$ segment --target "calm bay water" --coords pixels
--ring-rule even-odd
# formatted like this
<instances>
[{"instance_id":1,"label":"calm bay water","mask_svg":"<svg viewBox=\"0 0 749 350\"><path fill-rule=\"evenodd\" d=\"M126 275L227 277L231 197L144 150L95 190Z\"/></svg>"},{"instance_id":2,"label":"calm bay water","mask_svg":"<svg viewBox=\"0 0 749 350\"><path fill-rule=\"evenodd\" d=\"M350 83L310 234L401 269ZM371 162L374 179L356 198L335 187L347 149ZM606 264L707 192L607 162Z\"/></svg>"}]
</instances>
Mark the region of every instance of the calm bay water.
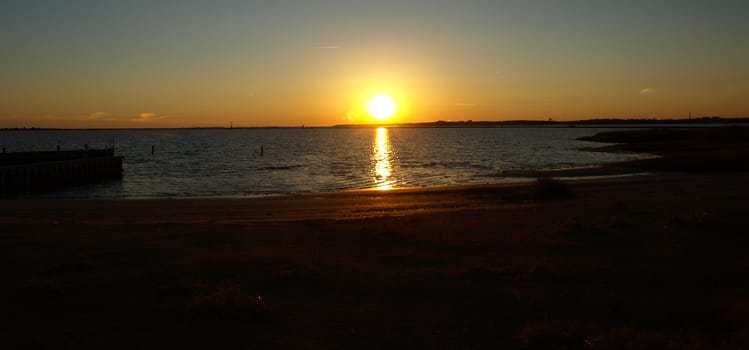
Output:
<instances>
[{"instance_id":1,"label":"calm bay water","mask_svg":"<svg viewBox=\"0 0 749 350\"><path fill-rule=\"evenodd\" d=\"M69 188L33 196L61 198L115 198L260 195L374 188L391 188L518 181L523 179L506 175L508 171L517 170L583 167L642 157L642 155L612 154L582 151L581 148L600 144L577 141L576 138L607 130L594 128L364 128L359 129L308 128L304 129L180 129L158 130L0 131L0 143L8 152L54 150L59 143L63 149L82 149L85 143L94 148L105 148L113 139L116 144L116 153L125 157L125 174L121 180ZM156 153L150 154L153 145Z\"/></svg>"}]
</instances>

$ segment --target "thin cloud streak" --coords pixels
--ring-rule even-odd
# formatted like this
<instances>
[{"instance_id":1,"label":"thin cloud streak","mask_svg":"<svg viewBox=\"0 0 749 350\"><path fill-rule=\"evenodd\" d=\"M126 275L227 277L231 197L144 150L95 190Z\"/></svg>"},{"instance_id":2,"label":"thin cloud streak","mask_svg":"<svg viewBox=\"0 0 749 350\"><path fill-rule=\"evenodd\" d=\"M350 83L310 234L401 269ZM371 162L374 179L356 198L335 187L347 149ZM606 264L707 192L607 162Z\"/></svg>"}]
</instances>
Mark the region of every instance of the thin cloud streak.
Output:
<instances>
[{"instance_id":1,"label":"thin cloud streak","mask_svg":"<svg viewBox=\"0 0 749 350\"><path fill-rule=\"evenodd\" d=\"M129 120L135 122L140 122L149 123L158 120L160 120L168 118L168 116L162 116L152 112L141 112L137 118L133 118Z\"/></svg>"}]
</instances>

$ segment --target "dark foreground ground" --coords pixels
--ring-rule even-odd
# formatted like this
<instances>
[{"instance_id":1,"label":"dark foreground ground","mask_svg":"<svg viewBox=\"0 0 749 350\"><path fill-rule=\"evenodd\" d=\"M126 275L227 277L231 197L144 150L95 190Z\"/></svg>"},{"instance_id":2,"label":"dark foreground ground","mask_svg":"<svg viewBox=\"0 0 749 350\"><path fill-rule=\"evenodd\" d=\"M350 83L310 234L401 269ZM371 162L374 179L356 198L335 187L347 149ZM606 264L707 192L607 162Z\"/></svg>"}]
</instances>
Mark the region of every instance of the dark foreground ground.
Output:
<instances>
[{"instance_id":1,"label":"dark foreground ground","mask_svg":"<svg viewBox=\"0 0 749 350\"><path fill-rule=\"evenodd\" d=\"M49 201L0 200L0 311L0 348L100 349L105 348L260 348L343 349L419 348L442 349L743 349L749 342L749 215L749 177L742 173L616 179L559 184L554 182L527 185L470 187L387 192L358 192L250 200Z\"/></svg>"},{"instance_id":2,"label":"dark foreground ground","mask_svg":"<svg viewBox=\"0 0 749 350\"><path fill-rule=\"evenodd\" d=\"M366 191L246 200L47 201L0 200L0 348L61 349L210 348L378 349L389 348L468 349L746 349L749 342L749 181L746 129L714 129L705 131L648 131L601 135L599 141L628 143L608 147L607 151L644 151L659 154L662 158L612 166L617 169L691 171L682 174L561 183L549 180L525 185L503 185L388 191Z\"/></svg>"}]
</instances>

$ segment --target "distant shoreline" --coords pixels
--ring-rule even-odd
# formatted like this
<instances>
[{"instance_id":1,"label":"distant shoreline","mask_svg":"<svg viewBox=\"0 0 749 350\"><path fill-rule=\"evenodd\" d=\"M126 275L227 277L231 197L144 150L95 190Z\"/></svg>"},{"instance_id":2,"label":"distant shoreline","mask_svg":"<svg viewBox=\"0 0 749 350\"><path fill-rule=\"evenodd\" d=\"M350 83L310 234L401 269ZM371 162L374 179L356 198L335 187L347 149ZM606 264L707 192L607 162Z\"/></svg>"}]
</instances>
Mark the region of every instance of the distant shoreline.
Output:
<instances>
[{"instance_id":1,"label":"distant shoreline","mask_svg":"<svg viewBox=\"0 0 749 350\"><path fill-rule=\"evenodd\" d=\"M51 128L39 127L17 128L0 128L0 131L43 131L47 130L58 131L93 130L168 130L181 129L210 130L217 129L221 130L238 129L319 129L342 128L374 128L379 127L402 128L481 128L504 127L569 127L596 128L600 127L615 128L628 128L652 126L661 127L694 127L717 126L728 124L749 124L749 117L707 117L684 119L664 119L642 118L628 119L608 118L565 121L544 120L475 121L471 120L461 121L446 121L440 120L432 122L383 124L341 124L329 126L239 126L227 127L217 126L195 127L123 128Z\"/></svg>"}]
</instances>

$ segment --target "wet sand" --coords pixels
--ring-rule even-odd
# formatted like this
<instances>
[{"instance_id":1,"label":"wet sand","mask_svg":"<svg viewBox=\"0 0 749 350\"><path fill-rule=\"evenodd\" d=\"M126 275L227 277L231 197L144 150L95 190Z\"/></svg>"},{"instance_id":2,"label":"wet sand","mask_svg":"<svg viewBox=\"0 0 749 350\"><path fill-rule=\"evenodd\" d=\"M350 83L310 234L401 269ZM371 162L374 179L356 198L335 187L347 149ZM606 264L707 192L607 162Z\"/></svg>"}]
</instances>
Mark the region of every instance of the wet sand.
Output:
<instances>
[{"instance_id":1,"label":"wet sand","mask_svg":"<svg viewBox=\"0 0 749 350\"><path fill-rule=\"evenodd\" d=\"M0 200L1 309L0 344L4 348L301 348L308 349L455 348L596 349L642 348L737 349L749 342L749 237L745 233L749 220L749 175L740 172L636 177L580 181L380 191L360 191L251 199L219 199L84 201Z\"/></svg>"}]
</instances>

